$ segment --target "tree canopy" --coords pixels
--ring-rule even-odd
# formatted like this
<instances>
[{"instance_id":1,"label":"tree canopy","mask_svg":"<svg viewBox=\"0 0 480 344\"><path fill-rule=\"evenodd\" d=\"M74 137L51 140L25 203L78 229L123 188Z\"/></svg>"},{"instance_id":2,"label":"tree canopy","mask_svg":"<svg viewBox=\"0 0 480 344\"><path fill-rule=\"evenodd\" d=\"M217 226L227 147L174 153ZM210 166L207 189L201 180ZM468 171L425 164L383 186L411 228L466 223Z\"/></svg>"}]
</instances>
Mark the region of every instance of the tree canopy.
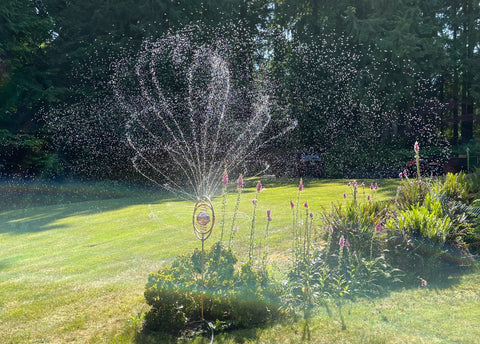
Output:
<instances>
[{"instance_id":1,"label":"tree canopy","mask_svg":"<svg viewBox=\"0 0 480 344\"><path fill-rule=\"evenodd\" d=\"M0 10L0 175L20 176L76 174L82 177L130 179L133 174L124 140L124 120L109 106L112 63L123 57L135 56L146 40L154 41L189 25L209 28L201 38L207 43L216 37L206 33L221 27L223 33L241 45L228 63L235 81L242 85L246 96L260 70L275 81L273 116L279 119L297 118L298 128L274 147L267 147L261 156L268 160L268 149L277 153L279 146L284 154L311 149L324 155L329 176L345 176L344 171L378 171L387 166L393 171L405 160L414 141L421 140L429 155L446 157L445 141L456 147L477 147L480 156L477 114L480 98L479 27L480 5L472 0L360 0L283 0L279 1L253 0L139 0L102 1L86 0L5 0ZM372 156L383 156L374 164L367 163ZM273 126L264 133L270 135L277 129ZM99 168L99 159L109 168ZM94 144L90 137L98 137Z\"/></svg>"}]
</instances>

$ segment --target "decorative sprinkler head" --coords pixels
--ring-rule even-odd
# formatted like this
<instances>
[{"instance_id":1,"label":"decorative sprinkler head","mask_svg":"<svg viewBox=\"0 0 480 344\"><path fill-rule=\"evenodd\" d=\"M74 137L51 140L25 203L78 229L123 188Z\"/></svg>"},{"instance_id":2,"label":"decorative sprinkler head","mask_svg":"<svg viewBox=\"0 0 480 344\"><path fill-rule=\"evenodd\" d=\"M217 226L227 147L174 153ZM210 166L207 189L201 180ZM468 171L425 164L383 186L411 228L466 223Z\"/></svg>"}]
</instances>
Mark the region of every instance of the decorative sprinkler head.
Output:
<instances>
[{"instance_id":1,"label":"decorative sprinkler head","mask_svg":"<svg viewBox=\"0 0 480 344\"><path fill-rule=\"evenodd\" d=\"M193 226L195 234L199 240L204 241L208 239L212 232L214 226L215 220L215 216L213 206L210 200L207 196L202 196L195 205L193 213Z\"/></svg>"}]
</instances>

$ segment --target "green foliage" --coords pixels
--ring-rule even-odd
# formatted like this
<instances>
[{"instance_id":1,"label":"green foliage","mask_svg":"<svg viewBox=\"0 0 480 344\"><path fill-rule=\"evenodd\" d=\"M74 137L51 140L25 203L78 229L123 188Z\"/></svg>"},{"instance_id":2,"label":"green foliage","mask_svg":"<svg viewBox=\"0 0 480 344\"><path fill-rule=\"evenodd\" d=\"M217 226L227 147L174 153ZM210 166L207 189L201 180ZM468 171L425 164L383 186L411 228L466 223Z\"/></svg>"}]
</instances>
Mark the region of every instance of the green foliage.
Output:
<instances>
[{"instance_id":1,"label":"green foliage","mask_svg":"<svg viewBox=\"0 0 480 344\"><path fill-rule=\"evenodd\" d=\"M444 195L457 201L461 201L466 202L468 197L469 183L465 173L462 171L455 174L451 173L447 173L444 178L443 181L437 184L438 186L435 190L436 193L440 195Z\"/></svg>"},{"instance_id":2,"label":"green foliage","mask_svg":"<svg viewBox=\"0 0 480 344\"><path fill-rule=\"evenodd\" d=\"M337 250L339 241L342 236L352 244L355 248L356 252L362 256L373 258L382 253L382 246L379 235L376 232L376 226L382 223L384 218L391 212L389 203L377 201L361 202L347 201L344 203L331 204L330 211L323 211L322 218L325 227L333 231L330 235L332 236L332 245L331 249ZM371 252L373 248L376 252Z\"/></svg>"},{"instance_id":3,"label":"green foliage","mask_svg":"<svg viewBox=\"0 0 480 344\"><path fill-rule=\"evenodd\" d=\"M387 227L401 231L424 237L443 244L445 241L447 236L454 228L449 216L444 216L441 203L428 193L422 205L418 203L407 210L401 210L396 219L390 219L387 223Z\"/></svg>"},{"instance_id":4,"label":"green foliage","mask_svg":"<svg viewBox=\"0 0 480 344\"><path fill-rule=\"evenodd\" d=\"M280 315L275 288L266 271L254 269L250 263L241 266L239 271L235 270L237 259L230 250L223 248L219 242L204 253L203 258L201 251L195 250L191 256L184 255L178 256L171 266L150 275L146 286L145 299L152 308L145 317L145 325L148 329L177 335L187 330L202 320L202 299L204 305L203 314L205 319L215 324L217 330L257 326L278 319ZM202 272L202 259L205 265Z\"/></svg>"},{"instance_id":5,"label":"green foliage","mask_svg":"<svg viewBox=\"0 0 480 344\"><path fill-rule=\"evenodd\" d=\"M423 203L430 190L431 186L431 181L427 179L420 180L420 181L406 177L405 178L400 185L395 198L395 203L398 209L403 210L409 209L413 206Z\"/></svg>"}]
</instances>

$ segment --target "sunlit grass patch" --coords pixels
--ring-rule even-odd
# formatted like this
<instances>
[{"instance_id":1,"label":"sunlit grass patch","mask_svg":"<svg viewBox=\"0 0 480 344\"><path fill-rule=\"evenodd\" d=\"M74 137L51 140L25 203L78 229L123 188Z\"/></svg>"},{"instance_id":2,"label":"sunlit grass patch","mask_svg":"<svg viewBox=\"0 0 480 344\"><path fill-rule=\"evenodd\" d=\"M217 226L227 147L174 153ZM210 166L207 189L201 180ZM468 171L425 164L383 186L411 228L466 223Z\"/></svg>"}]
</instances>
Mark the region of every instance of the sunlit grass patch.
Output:
<instances>
[{"instance_id":1,"label":"sunlit grass patch","mask_svg":"<svg viewBox=\"0 0 480 344\"><path fill-rule=\"evenodd\" d=\"M192 232L191 220L193 203L151 192L143 193L135 190L120 197L107 197L62 203L37 202L24 207L5 209L0 214L0 343L66 342L89 343L109 342L124 343L160 342L158 336L137 335L142 319L136 315L148 311L143 294L148 274L169 263L180 253L190 253L201 245ZM312 342L324 343L355 342L376 343L443 342L475 343L480 331L475 324L480 323L480 298L478 273L463 275L452 270L450 279L443 284L429 283L427 288L416 287L390 293L387 297L361 300L343 305L347 329L343 332L334 308L332 318L320 307L311 322ZM296 201L298 190L298 180L280 180L280 187L264 182L265 188L258 196L257 227L260 233L267 222L266 210L270 209L272 218L269 238L270 260L279 276L290 265L291 234L291 217L290 200ZM295 343L301 340L303 324L299 321L267 328L234 332L216 337L217 343L231 343L236 342ZM333 201L344 202L343 193L348 193L349 189L344 180L328 181L306 180L301 200L308 201L312 212L316 214ZM242 258L248 251L248 240L255 180L242 196L240 207L239 230L234 236L233 249ZM377 200L395 196L396 181L363 181L367 184L378 182ZM217 223L208 246L219 240L221 222L217 216ZM227 212L231 213L237 196L232 193L227 196ZM212 199L218 210L221 205L221 196ZM231 218L227 217L225 229L229 230Z\"/></svg>"}]
</instances>

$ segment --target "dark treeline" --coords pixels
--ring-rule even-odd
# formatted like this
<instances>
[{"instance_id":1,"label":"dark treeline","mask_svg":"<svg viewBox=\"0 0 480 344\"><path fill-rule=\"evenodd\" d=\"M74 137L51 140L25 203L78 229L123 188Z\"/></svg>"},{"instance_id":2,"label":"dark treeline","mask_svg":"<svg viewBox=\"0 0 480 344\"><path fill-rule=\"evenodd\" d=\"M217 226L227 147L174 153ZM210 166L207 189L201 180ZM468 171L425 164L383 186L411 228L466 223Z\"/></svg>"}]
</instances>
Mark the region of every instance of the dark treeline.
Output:
<instances>
[{"instance_id":1,"label":"dark treeline","mask_svg":"<svg viewBox=\"0 0 480 344\"><path fill-rule=\"evenodd\" d=\"M295 157L298 152L314 152L324 156L327 176L391 175L412 156L413 143L418 140L429 158L444 158L452 153L463 153L468 145L473 154L480 154L477 114L480 97L480 5L472 0L356 0L285 0L281 1L251 0L121 0L117 1L105 0L4 0L0 9L0 174L4 176L37 176L50 177L75 174L84 177L119 179L130 179L134 174L128 162L129 156L121 135L123 122L116 117L89 117L92 112L72 111L82 104L95 104L106 97L112 62L122 56L137 53L145 39L157 39L169 32L193 24L206 27L227 26L226 32L248 46L230 62L232 73L238 73L247 87L256 65L266 65L270 76L276 80L275 92L279 109L272 114L298 119L298 127L289 135L260 153L277 171L289 169L288 157ZM72 122L75 117L74 130L62 132L61 122ZM86 138L97 135L94 144L87 143ZM55 112L54 126L46 118Z\"/></svg>"}]
</instances>

